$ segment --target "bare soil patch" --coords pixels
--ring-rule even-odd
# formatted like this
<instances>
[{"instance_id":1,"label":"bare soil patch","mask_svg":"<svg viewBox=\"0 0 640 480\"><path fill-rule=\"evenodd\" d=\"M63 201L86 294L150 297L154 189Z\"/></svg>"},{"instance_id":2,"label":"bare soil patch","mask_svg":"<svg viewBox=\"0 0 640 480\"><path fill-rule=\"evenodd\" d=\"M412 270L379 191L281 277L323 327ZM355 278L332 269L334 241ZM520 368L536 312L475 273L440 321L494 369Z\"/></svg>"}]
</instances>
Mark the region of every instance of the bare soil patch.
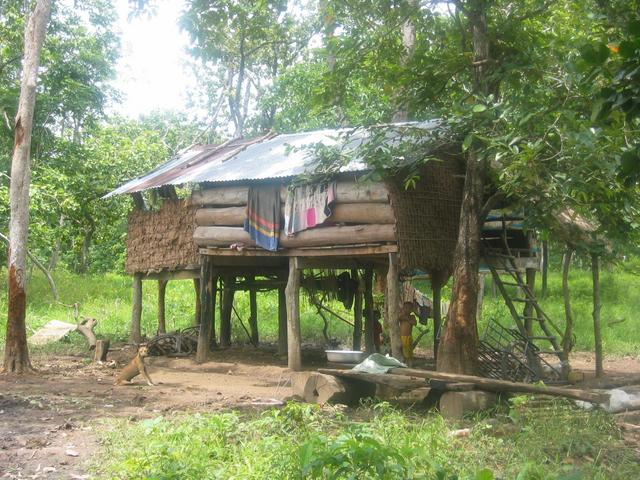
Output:
<instances>
[{"instance_id":1,"label":"bare soil patch","mask_svg":"<svg viewBox=\"0 0 640 480\"><path fill-rule=\"evenodd\" d=\"M273 348L254 348L250 346L240 346L213 353L209 362L199 365L190 358L152 357L148 359L148 370L157 387L149 387L139 375L132 385L119 387L113 385L117 373L135 354L133 347L110 352L108 364L92 365L84 356L37 356L32 359L38 373L20 377L0 374L0 478L45 478L50 479L89 478L86 465L97 448L102 420L113 418L143 419L175 412L208 412L236 408L261 409L277 405L292 394L290 376L285 360L275 355ZM631 357L606 359L605 370L611 377L640 376L640 359ZM640 452L640 413L617 416L628 441ZM574 369L587 372L593 371L593 355L588 353L577 353L572 357ZM324 364L321 350L307 347L304 351L304 361L310 370Z\"/></svg>"}]
</instances>

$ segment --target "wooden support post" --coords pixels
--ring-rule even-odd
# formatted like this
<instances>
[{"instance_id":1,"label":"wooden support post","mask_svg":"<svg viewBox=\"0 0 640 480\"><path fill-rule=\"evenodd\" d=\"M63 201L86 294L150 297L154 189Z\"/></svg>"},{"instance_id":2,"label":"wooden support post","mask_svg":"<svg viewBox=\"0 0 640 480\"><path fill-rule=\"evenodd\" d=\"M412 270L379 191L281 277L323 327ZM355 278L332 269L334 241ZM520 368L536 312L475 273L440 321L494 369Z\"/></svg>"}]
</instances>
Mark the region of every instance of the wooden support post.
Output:
<instances>
[{"instance_id":1,"label":"wooden support post","mask_svg":"<svg viewBox=\"0 0 640 480\"><path fill-rule=\"evenodd\" d=\"M249 291L250 309L249 323L251 338L251 343L257 346L259 343L258 322L257 319L257 294L255 288L251 287ZM256 277L252 276L247 278L249 283L254 283Z\"/></svg>"},{"instance_id":2,"label":"wooden support post","mask_svg":"<svg viewBox=\"0 0 640 480\"><path fill-rule=\"evenodd\" d=\"M600 318L601 303L600 294L600 257L595 253L591 255L592 265L593 293L593 319L594 329L595 351L595 373L597 378L604 376L603 359L603 355Z\"/></svg>"},{"instance_id":3,"label":"wooden support post","mask_svg":"<svg viewBox=\"0 0 640 480\"><path fill-rule=\"evenodd\" d=\"M133 276L133 288L132 310L131 331L130 335L131 339L134 343L138 344L142 341L141 330L142 300L142 273L136 272Z\"/></svg>"},{"instance_id":4,"label":"wooden support post","mask_svg":"<svg viewBox=\"0 0 640 480\"><path fill-rule=\"evenodd\" d=\"M441 295L441 291L444 281L444 275L440 272L431 272L431 279L433 307L433 318L434 322L433 333L433 350L434 360L437 360L437 354L442 323L441 312L441 303L442 299Z\"/></svg>"},{"instance_id":5,"label":"wooden support post","mask_svg":"<svg viewBox=\"0 0 640 480\"><path fill-rule=\"evenodd\" d=\"M287 304L285 291L285 287L279 287L278 290L278 355L283 356L287 354L288 343L287 338L288 338L287 331Z\"/></svg>"},{"instance_id":6,"label":"wooden support post","mask_svg":"<svg viewBox=\"0 0 640 480\"><path fill-rule=\"evenodd\" d=\"M103 362L107 360L107 355L109 350L110 342L108 339L103 340L97 340L93 363Z\"/></svg>"},{"instance_id":7,"label":"wooden support post","mask_svg":"<svg viewBox=\"0 0 640 480\"><path fill-rule=\"evenodd\" d=\"M287 316L288 360L288 367L292 370L297 371L301 370L301 337L299 307L299 295L301 279L301 273L299 267L299 260L296 256L289 259L289 274L287 284L285 291L286 296Z\"/></svg>"},{"instance_id":8,"label":"wooden support post","mask_svg":"<svg viewBox=\"0 0 640 480\"><path fill-rule=\"evenodd\" d=\"M199 325L201 316L200 287L200 278L194 278L193 281L195 292L195 310L194 325Z\"/></svg>"},{"instance_id":9,"label":"wooden support post","mask_svg":"<svg viewBox=\"0 0 640 480\"><path fill-rule=\"evenodd\" d=\"M357 282L357 285L354 301L354 317L353 340L352 349L355 351L360 351L362 344L362 326L363 304L363 299L364 285L363 281L359 276L357 268L351 271L351 278Z\"/></svg>"},{"instance_id":10,"label":"wooden support post","mask_svg":"<svg viewBox=\"0 0 640 480\"><path fill-rule=\"evenodd\" d=\"M201 363L207 360L211 345L215 340L214 334L215 330L215 308L217 277L217 273L214 269L212 257L208 256L203 256L202 260L200 281L201 287L201 291L200 295L201 301L201 312L200 327L197 346L196 359L196 363Z\"/></svg>"},{"instance_id":11,"label":"wooden support post","mask_svg":"<svg viewBox=\"0 0 640 480\"><path fill-rule=\"evenodd\" d=\"M236 278L233 276L227 275L223 277L223 288L221 304L220 323L220 347L229 347L231 344L231 319L233 307L235 291L235 284Z\"/></svg>"},{"instance_id":12,"label":"wooden support post","mask_svg":"<svg viewBox=\"0 0 640 480\"><path fill-rule=\"evenodd\" d=\"M387 295L388 323L390 336L392 356L403 362L402 343L400 333L399 315L400 303L400 289L398 265L397 253L390 253L388 257L389 261L386 284L387 288L386 297Z\"/></svg>"},{"instance_id":13,"label":"wooden support post","mask_svg":"<svg viewBox=\"0 0 640 480\"><path fill-rule=\"evenodd\" d=\"M485 284L485 280L486 274L483 272L478 273L478 296L477 301L476 322L479 323L482 319L482 309L484 301Z\"/></svg>"},{"instance_id":14,"label":"wooden support post","mask_svg":"<svg viewBox=\"0 0 640 480\"><path fill-rule=\"evenodd\" d=\"M526 334L530 337L533 336L533 323L534 307L532 302L526 302L523 309L524 325ZM530 292L533 294L535 290L536 270L532 268L526 268L525 272L526 284Z\"/></svg>"},{"instance_id":15,"label":"wooden support post","mask_svg":"<svg viewBox=\"0 0 640 480\"><path fill-rule=\"evenodd\" d=\"M157 331L160 335L166 333L166 312L165 308L166 304L165 301L166 287L169 280L164 280L160 279L158 282L158 327Z\"/></svg>"},{"instance_id":16,"label":"wooden support post","mask_svg":"<svg viewBox=\"0 0 640 480\"><path fill-rule=\"evenodd\" d=\"M366 352L370 354L375 353L374 336L374 320L373 297L373 269L370 267L366 267L364 275L364 299L365 321L364 335L365 337L365 346Z\"/></svg>"}]
</instances>

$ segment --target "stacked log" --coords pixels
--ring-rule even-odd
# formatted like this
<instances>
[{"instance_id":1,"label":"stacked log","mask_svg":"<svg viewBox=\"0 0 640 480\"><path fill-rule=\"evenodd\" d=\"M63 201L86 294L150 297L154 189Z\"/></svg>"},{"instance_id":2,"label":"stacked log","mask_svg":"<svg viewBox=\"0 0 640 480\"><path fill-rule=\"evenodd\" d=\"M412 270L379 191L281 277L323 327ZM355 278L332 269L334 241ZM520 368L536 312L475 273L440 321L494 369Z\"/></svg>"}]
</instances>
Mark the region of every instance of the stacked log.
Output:
<instances>
[{"instance_id":1,"label":"stacked log","mask_svg":"<svg viewBox=\"0 0 640 480\"><path fill-rule=\"evenodd\" d=\"M332 213L323 225L300 232L290 237L281 232L279 244L283 248L293 248L316 247L395 242L396 238L394 214L390 204L386 186L382 183L338 182L336 186L336 200L332 207ZM193 235L194 241L198 246L227 247L238 242L248 246L256 246L242 227L246 217L246 207L248 187L244 186L205 189L192 194L191 204L199 207L195 215L196 228ZM287 193L286 187L281 187L281 199L284 206Z\"/></svg>"}]
</instances>

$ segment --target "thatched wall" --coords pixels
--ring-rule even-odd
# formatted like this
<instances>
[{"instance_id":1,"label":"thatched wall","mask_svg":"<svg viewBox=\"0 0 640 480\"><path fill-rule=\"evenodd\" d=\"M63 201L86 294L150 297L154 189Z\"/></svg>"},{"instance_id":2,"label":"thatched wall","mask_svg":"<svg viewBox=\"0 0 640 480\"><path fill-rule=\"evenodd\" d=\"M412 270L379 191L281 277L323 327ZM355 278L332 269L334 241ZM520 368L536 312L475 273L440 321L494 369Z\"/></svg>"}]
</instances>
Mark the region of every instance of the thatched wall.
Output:
<instances>
[{"instance_id":1,"label":"thatched wall","mask_svg":"<svg viewBox=\"0 0 640 480\"><path fill-rule=\"evenodd\" d=\"M405 189L402 175L387 181L391 203L395 214L400 266L401 270L422 269L430 272L435 271L450 273L458 234L460 212L464 182L464 166L459 159L450 158L442 161L430 161L424 167L415 188Z\"/></svg>"},{"instance_id":2,"label":"thatched wall","mask_svg":"<svg viewBox=\"0 0 640 480\"><path fill-rule=\"evenodd\" d=\"M159 271L165 269L172 270L199 265L199 257L197 247L192 239L195 226L195 207L181 201L177 202L166 201L158 211L142 211L135 209L130 213L128 221L127 250L127 256L125 268L128 273L141 272L145 273Z\"/></svg>"}]
</instances>

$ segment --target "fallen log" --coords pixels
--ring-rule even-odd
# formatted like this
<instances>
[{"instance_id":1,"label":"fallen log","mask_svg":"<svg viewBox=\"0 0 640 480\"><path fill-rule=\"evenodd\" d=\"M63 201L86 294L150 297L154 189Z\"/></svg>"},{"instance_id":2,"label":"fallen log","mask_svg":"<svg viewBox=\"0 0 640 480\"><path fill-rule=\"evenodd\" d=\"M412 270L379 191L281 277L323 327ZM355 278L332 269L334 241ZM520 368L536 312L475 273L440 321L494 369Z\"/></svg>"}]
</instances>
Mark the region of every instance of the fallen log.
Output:
<instances>
[{"instance_id":1,"label":"fallen log","mask_svg":"<svg viewBox=\"0 0 640 480\"><path fill-rule=\"evenodd\" d=\"M336 187L336 203L363 203L367 202L380 203L388 203L388 191L385 185L379 182L337 182ZM193 192L190 200L191 204L197 205L239 206L247 204L248 192L248 186L239 186L237 187L224 187L212 188ZM286 203L287 191L287 187L281 187L280 192L281 201Z\"/></svg>"},{"instance_id":2,"label":"fallen log","mask_svg":"<svg viewBox=\"0 0 640 480\"><path fill-rule=\"evenodd\" d=\"M375 387L369 383L357 380L341 379L331 375L326 375L316 372L302 372L297 374L293 380L293 394L302 397L307 403L326 404L339 404L356 405L363 397L372 397L375 393Z\"/></svg>"},{"instance_id":3,"label":"fallen log","mask_svg":"<svg viewBox=\"0 0 640 480\"><path fill-rule=\"evenodd\" d=\"M323 369L318 369L320 373L338 377L347 378L365 381L379 385L384 385L395 389L401 392L427 387L426 379L390 374L378 374L362 372L351 370Z\"/></svg>"},{"instance_id":4,"label":"fallen log","mask_svg":"<svg viewBox=\"0 0 640 480\"><path fill-rule=\"evenodd\" d=\"M342 226L334 226L310 229L300 232L291 238L281 233L279 242L281 247L286 248L315 247L320 246L345 245L359 243L392 242L396 241L394 225L383 225L374 224L370 225ZM193 237L195 243L199 246L228 246L234 243L244 243L247 247L256 245L242 227L209 226L209 227L200 226L195 229Z\"/></svg>"},{"instance_id":5,"label":"fallen log","mask_svg":"<svg viewBox=\"0 0 640 480\"><path fill-rule=\"evenodd\" d=\"M406 368L393 368L388 372L393 374L463 383L472 383L477 385L478 389L496 392L510 392L540 394L556 396L600 404L608 401L610 395L602 393L590 392L583 390L541 385L530 384L519 382L513 382L469 375L457 374Z\"/></svg>"}]
</instances>

